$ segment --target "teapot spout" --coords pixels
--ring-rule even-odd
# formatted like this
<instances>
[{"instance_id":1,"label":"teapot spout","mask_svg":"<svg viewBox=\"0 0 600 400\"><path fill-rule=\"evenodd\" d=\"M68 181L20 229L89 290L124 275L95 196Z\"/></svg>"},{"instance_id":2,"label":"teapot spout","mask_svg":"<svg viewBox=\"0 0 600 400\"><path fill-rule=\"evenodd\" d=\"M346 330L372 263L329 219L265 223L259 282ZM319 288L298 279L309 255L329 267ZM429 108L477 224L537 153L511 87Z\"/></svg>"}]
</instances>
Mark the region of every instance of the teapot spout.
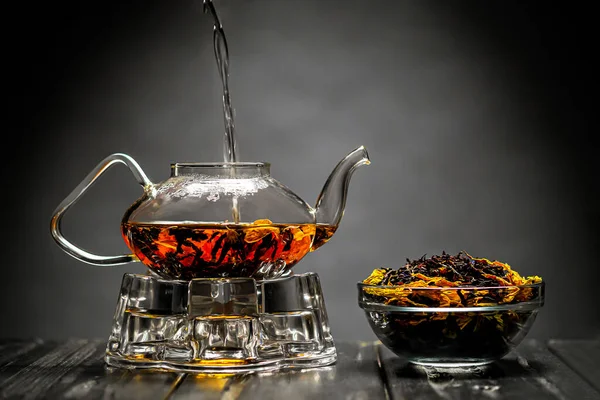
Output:
<instances>
[{"instance_id":1,"label":"teapot spout","mask_svg":"<svg viewBox=\"0 0 600 400\"><path fill-rule=\"evenodd\" d=\"M369 165L370 161L367 150L364 146L360 146L349 154L338 163L328 178L319 196L315 207L317 224L331 226L334 230L338 226L343 216L346 202L349 184L352 175L356 168L362 165Z\"/></svg>"}]
</instances>

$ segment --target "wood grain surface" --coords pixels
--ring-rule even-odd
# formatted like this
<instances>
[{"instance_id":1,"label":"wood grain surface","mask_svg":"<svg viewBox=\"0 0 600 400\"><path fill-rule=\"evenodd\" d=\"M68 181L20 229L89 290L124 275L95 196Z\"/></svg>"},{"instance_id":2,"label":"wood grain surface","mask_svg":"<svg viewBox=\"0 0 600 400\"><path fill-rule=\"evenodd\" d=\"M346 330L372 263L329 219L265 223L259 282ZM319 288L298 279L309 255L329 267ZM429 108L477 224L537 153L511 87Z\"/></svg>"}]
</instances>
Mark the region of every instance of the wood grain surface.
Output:
<instances>
[{"instance_id":1,"label":"wood grain surface","mask_svg":"<svg viewBox=\"0 0 600 400\"><path fill-rule=\"evenodd\" d=\"M219 399L223 400L268 399L345 399L349 400L408 399L414 400L423 399L562 399L600 400L599 377L600 341L590 340L552 340L547 344L527 339L513 352L503 359L486 367L463 369L443 369L416 367L396 356L378 342L337 342L338 360L334 366L286 372L233 375L208 375L114 369L104 364L105 341L74 339L62 341L33 340L0 340L0 399Z\"/></svg>"}]
</instances>

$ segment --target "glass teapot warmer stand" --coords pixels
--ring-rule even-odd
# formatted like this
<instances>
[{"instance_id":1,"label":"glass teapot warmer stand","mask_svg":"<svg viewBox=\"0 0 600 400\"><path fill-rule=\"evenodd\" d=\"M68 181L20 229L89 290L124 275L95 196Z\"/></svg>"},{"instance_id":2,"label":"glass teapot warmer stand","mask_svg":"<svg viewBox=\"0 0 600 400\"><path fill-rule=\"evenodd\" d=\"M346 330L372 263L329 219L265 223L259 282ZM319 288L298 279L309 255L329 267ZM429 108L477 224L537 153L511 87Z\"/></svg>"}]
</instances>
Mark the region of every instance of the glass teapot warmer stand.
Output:
<instances>
[{"instance_id":1,"label":"glass teapot warmer stand","mask_svg":"<svg viewBox=\"0 0 600 400\"><path fill-rule=\"evenodd\" d=\"M337 354L330 330L319 278L315 272L262 281L257 281L251 278L194 279L190 281L176 281L157 278L152 276L126 273L123 278L105 358L107 364L114 367L133 369L156 369L186 372L219 373L240 373L326 366L335 363Z\"/></svg>"}]
</instances>

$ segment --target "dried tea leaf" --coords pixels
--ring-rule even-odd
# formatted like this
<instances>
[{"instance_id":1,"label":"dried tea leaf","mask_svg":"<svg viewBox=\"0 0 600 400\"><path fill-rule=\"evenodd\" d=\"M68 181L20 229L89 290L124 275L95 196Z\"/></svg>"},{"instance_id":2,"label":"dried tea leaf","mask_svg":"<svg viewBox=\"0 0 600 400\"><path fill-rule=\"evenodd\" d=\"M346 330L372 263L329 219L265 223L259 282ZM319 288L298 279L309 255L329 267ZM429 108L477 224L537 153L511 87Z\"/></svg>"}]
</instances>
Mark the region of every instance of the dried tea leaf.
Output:
<instances>
[{"instance_id":1,"label":"dried tea leaf","mask_svg":"<svg viewBox=\"0 0 600 400\"><path fill-rule=\"evenodd\" d=\"M499 261L473 257L463 251L455 255L451 255L444 252L439 256L435 255L429 258L424 257L414 260L407 260L406 264L395 270L388 268L380 268L373 270L369 277L363 280L364 284L383 287L379 288L368 287L364 289L367 294L375 296L385 304L402 306L437 307L479 307L492 306L531 299L533 292L531 288L519 288L518 286L540 283L543 279L538 276L523 277L509 265ZM501 290L457 290L451 289L443 291L420 289L419 288L440 287L444 288L465 287L474 288L507 287Z\"/></svg>"}]
</instances>

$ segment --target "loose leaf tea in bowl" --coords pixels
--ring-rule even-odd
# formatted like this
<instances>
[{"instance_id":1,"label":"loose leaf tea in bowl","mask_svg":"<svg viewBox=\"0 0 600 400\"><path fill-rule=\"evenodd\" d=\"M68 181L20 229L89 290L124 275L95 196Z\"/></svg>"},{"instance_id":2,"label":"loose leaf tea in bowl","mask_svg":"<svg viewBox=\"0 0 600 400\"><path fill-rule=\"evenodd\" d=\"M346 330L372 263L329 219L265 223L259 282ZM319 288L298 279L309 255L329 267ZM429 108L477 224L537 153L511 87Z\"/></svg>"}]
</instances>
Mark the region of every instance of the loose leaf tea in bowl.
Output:
<instances>
[{"instance_id":1,"label":"loose leaf tea in bowl","mask_svg":"<svg viewBox=\"0 0 600 400\"><path fill-rule=\"evenodd\" d=\"M384 268L375 269L368 278L359 283L359 304L365 311L370 324L378 338L394 352L417 364L447 366L486 364L504 356L521 341L530 328L544 299L544 283L539 276L523 277L506 263L473 257L464 251L452 256L443 251L442 255L410 260L398 269Z\"/></svg>"}]
</instances>

